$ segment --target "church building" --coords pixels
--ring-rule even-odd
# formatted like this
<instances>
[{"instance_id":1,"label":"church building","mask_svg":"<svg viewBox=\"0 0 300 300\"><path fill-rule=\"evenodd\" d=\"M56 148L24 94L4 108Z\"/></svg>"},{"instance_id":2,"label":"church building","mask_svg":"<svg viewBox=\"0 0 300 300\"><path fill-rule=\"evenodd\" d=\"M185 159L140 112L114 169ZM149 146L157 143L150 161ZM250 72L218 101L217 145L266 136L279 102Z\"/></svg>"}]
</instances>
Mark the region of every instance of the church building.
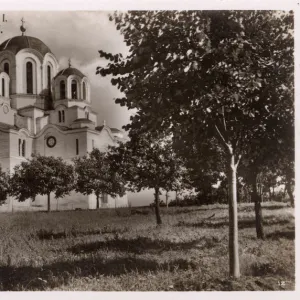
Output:
<instances>
[{"instance_id":1,"label":"church building","mask_svg":"<svg viewBox=\"0 0 300 300\"><path fill-rule=\"evenodd\" d=\"M22 161L30 158L32 154L60 157L69 162L76 157L85 155L95 147L105 151L108 145L114 145L117 141L125 138L123 132L115 128L108 127L105 123L101 126L97 126L97 113L91 108L91 88L89 80L81 71L71 66L71 60L66 68L60 69L57 59L48 46L37 38L25 35L26 30L22 24L21 29L21 35L10 38L0 44L0 164L3 170L12 172L14 167ZM96 195L84 195L73 192L69 196L56 200L52 194L52 209L91 209L96 208ZM21 207L20 209L46 209L46 196L38 196L34 202L30 199L22 203L10 198L5 206L8 211ZM101 207L128 206L127 196L114 199L108 195L102 195Z\"/></svg>"}]
</instances>

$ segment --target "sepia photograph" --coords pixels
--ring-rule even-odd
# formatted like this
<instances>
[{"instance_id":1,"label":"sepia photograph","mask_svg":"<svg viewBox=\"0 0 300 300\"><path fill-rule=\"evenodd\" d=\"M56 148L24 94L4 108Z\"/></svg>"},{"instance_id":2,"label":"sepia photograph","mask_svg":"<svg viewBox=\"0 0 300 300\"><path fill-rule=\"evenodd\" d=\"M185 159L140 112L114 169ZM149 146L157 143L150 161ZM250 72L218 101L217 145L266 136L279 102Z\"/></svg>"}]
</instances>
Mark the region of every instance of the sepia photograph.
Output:
<instances>
[{"instance_id":1,"label":"sepia photograph","mask_svg":"<svg viewBox=\"0 0 300 300\"><path fill-rule=\"evenodd\" d=\"M62 11L40 10L0 10L0 291L106 291L140 292L163 291L169 292L248 291L295 291L295 106L295 9L167 9L69 10L65 7Z\"/></svg>"}]
</instances>

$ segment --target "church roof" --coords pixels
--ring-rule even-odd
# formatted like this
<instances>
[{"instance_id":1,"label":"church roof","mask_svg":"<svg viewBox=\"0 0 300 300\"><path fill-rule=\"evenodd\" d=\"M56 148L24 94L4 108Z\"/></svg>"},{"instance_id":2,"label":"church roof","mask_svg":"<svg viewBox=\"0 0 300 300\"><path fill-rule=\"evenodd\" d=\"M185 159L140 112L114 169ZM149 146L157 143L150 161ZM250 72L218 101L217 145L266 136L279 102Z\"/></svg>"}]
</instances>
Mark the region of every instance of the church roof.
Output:
<instances>
[{"instance_id":1,"label":"church roof","mask_svg":"<svg viewBox=\"0 0 300 300\"><path fill-rule=\"evenodd\" d=\"M96 126L95 129L96 130L101 132L104 126L103 125L101 126Z\"/></svg>"},{"instance_id":2,"label":"church roof","mask_svg":"<svg viewBox=\"0 0 300 300\"><path fill-rule=\"evenodd\" d=\"M90 123L94 123L94 122L88 119L84 118L78 118L80 119L75 119L77 120L73 121L73 123L82 122Z\"/></svg>"},{"instance_id":3,"label":"church roof","mask_svg":"<svg viewBox=\"0 0 300 300\"><path fill-rule=\"evenodd\" d=\"M51 53L51 51L48 46L43 43L42 41L37 38L23 35L24 36L16 36L9 39L3 42L0 46L0 51L8 50L16 54L21 50L27 48L33 49L37 51L44 56L45 56L46 53Z\"/></svg>"},{"instance_id":4,"label":"church roof","mask_svg":"<svg viewBox=\"0 0 300 300\"><path fill-rule=\"evenodd\" d=\"M19 128L17 126L4 123L0 122L0 128L5 129L13 129L18 130Z\"/></svg>"},{"instance_id":5,"label":"church roof","mask_svg":"<svg viewBox=\"0 0 300 300\"><path fill-rule=\"evenodd\" d=\"M111 131L115 133L119 132L123 132L122 131L116 128L110 128Z\"/></svg>"},{"instance_id":6,"label":"church roof","mask_svg":"<svg viewBox=\"0 0 300 300\"><path fill-rule=\"evenodd\" d=\"M22 107L18 109L18 111L23 110L31 109L35 109L39 110L44 111L44 110L40 108L33 105L29 105Z\"/></svg>"},{"instance_id":7,"label":"church roof","mask_svg":"<svg viewBox=\"0 0 300 300\"><path fill-rule=\"evenodd\" d=\"M85 77L86 77L82 72L77 69L72 67L69 67L64 69L60 71L59 71L55 77L55 78L61 75L63 75L67 77L71 76L72 75L76 75L82 78Z\"/></svg>"},{"instance_id":8,"label":"church roof","mask_svg":"<svg viewBox=\"0 0 300 300\"><path fill-rule=\"evenodd\" d=\"M105 127L108 127L111 131L112 133L116 133L121 132L122 134L122 131L116 128L111 128L107 126ZM101 132L104 126L102 125L103 126L99 126L95 127L95 131L96 130Z\"/></svg>"}]
</instances>

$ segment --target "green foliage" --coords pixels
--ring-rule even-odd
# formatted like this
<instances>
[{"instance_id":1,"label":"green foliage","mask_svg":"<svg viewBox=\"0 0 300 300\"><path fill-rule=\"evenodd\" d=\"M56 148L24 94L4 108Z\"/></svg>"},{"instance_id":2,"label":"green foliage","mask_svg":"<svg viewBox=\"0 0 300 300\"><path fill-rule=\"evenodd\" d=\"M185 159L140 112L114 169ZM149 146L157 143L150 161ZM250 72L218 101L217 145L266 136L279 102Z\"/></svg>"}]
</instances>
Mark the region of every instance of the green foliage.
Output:
<instances>
[{"instance_id":1,"label":"green foliage","mask_svg":"<svg viewBox=\"0 0 300 300\"><path fill-rule=\"evenodd\" d=\"M123 178L120 173L116 170L112 168L113 164L111 160L111 156L106 152L102 152L98 149L95 148L88 156L80 157L74 159L75 166L75 170L77 175L76 185L75 187L76 191L85 194L90 194L95 193L98 198L100 194L107 194L115 198L117 195L122 196L125 194L125 183Z\"/></svg>"},{"instance_id":2,"label":"green foliage","mask_svg":"<svg viewBox=\"0 0 300 300\"><path fill-rule=\"evenodd\" d=\"M10 194L15 197L20 201L24 201L29 198L34 199L36 195L50 195L50 193L54 193L56 198L60 198L68 194L73 189L74 185L75 175L73 166L65 162L62 158L49 156L33 155L31 159L22 162L14 168L14 172L10 179Z\"/></svg>"},{"instance_id":3,"label":"green foliage","mask_svg":"<svg viewBox=\"0 0 300 300\"><path fill-rule=\"evenodd\" d=\"M128 183L128 188L134 191L139 191L146 188L153 189L157 188L169 191L175 190L179 190L183 187L183 183L186 173L180 161L175 154L172 147L172 141L169 139L156 139L149 135L143 135L133 137L130 141L121 144L117 147L111 149L111 161L113 161L116 169L122 170L124 177Z\"/></svg>"},{"instance_id":4,"label":"green foliage","mask_svg":"<svg viewBox=\"0 0 300 300\"><path fill-rule=\"evenodd\" d=\"M284 170L292 170L293 156L285 149L294 147L293 136L294 109L293 104L294 91L293 74L294 45L293 38L293 13L269 11L137 11L125 13L116 13L110 18L124 37L124 41L130 48L130 54L126 57L111 54L99 51L101 57L108 58L111 62L104 68L98 68L98 73L102 76L112 75L112 84L118 87L125 97L116 99L116 103L137 110L126 129L130 129L131 136L144 132L171 131L182 156L193 166L191 170L195 181L202 180L207 183L216 179L218 171L227 172L227 152L234 153L237 161L240 156L248 174L252 172L253 166L258 167L268 164L278 166L279 158L288 155L288 159L281 159Z\"/></svg>"},{"instance_id":5,"label":"green foliage","mask_svg":"<svg viewBox=\"0 0 300 300\"><path fill-rule=\"evenodd\" d=\"M6 172L2 171L1 164L0 167L0 205L3 204L7 197L9 190L9 176Z\"/></svg>"},{"instance_id":6,"label":"green foliage","mask_svg":"<svg viewBox=\"0 0 300 300\"><path fill-rule=\"evenodd\" d=\"M111 18L124 36L125 41L130 47L130 55L124 59L120 54L105 68L99 68L98 71L102 76L113 75L112 84L116 85L126 95L115 102L138 110L127 128L138 130L171 129L181 137L193 133L198 138L209 132L214 135L217 126L226 141L230 141L232 147L238 148L239 152L247 151L249 143L268 130L274 135L281 125L281 119L293 112L293 15L281 12L260 11L149 11L147 12L130 12L123 14L115 14ZM111 56L101 51L100 55L104 57Z\"/></svg>"}]
</instances>

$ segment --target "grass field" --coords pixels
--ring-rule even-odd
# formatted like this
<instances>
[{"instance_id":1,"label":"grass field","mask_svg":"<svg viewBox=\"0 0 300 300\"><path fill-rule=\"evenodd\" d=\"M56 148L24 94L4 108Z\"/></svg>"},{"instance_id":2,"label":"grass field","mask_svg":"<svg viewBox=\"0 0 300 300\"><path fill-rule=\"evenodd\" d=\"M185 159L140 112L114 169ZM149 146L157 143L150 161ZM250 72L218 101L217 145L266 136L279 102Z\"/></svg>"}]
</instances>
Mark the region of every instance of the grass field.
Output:
<instances>
[{"instance_id":1,"label":"grass field","mask_svg":"<svg viewBox=\"0 0 300 300\"><path fill-rule=\"evenodd\" d=\"M163 227L156 227L154 213L149 209L138 209L138 214L131 214L129 209L89 211L71 211L46 213L42 212L23 212L11 214L4 213L0 214L0 290L78 290L115 291L163 291L258 290L294 290L295 268L294 240L295 236L294 210L284 204L276 203L264 203L263 210L267 240L256 240L253 205L239 205L239 226L240 258L242 277L236 281L228 279L228 213L226 205L220 205L186 208L162 208Z\"/></svg>"}]
</instances>

